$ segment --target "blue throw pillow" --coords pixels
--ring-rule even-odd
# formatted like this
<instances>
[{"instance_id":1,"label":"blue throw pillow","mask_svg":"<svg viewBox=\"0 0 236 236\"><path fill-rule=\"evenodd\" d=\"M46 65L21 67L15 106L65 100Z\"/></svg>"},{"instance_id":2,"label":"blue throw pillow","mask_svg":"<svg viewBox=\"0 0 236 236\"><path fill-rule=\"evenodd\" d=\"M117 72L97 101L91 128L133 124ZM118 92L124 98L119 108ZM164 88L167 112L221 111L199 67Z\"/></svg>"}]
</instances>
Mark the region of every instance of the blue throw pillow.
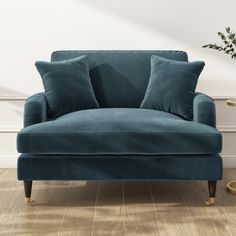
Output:
<instances>
[{"instance_id":1,"label":"blue throw pillow","mask_svg":"<svg viewBox=\"0 0 236 236\"><path fill-rule=\"evenodd\" d=\"M158 110L175 114L183 117L188 120L192 120L193 114L193 100L198 79L199 76L204 67L205 63L201 61L191 62L185 62L172 60L164 58L157 56L151 56L151 73L148 86L143 100L141 104L140 108Z\"/></svg>"},{"instance_id":2,"label":"blue throw pillow","mask_svg":"<svg viewBox=\"0 0 236 236\"><path fill-rule=\"evenodd\" d=\"M42 78L46 96L48 102L49 108L49 115L54 118L64 114L79 110L90 109L95 108L99 108L99 105L96 99L91 82L89 75L89 68L87 56L82 56L78 58L55 62L47 62L39 61L35 63L36 67Z\"/></svg>"}]
</instances>

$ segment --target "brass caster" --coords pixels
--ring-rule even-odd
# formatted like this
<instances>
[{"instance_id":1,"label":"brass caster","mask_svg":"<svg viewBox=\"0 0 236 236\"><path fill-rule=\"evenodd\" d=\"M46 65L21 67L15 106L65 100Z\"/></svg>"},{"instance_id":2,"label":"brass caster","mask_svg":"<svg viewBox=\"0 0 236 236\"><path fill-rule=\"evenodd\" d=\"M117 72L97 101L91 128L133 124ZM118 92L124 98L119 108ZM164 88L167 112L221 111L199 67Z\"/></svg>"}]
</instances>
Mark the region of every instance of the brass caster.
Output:
<instances>
[{"instance_id":1,"label":"brass caster","mask_svg":"<svg viewBox=\"0 0 236 236\"><path fill-rule=\"evenodd\" d=\"M35 204L35 201L30 198L26 198L26 204L31 206L35 206L36 202Z\"/></svg>"},{"instance_id":2,"label":"brass caster","mask_svg":"<svg viewBox=\"0 0 236 236\"><path fill-rule=\"evenodd\" d=\"M205 204L208 206L210 206L215 204L215 198L210 197L209 199L205 201Z\"/></svg>"},{"instance_id":3,"label":"brass caster","mask_svg":"<svg viewBox=\"0 0 236 236\"><path fill-rule=\"evenodd\" d=\"M228 192L235 194L236 194L236 180L234 180L232 181L228 183L227 183L226 187Z\"/></svg>"}]
</instances>

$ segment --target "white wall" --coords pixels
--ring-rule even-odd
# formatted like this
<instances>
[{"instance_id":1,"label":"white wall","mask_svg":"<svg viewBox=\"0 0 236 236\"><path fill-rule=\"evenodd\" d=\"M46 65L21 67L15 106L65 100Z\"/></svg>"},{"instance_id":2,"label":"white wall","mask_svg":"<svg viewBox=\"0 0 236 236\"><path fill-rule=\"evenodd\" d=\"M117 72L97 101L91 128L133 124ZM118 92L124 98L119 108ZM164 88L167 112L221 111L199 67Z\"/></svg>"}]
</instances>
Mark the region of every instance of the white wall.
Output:
<instances>
[{"instance_id":1,"label":"white wall","mask_svg":"<svg viewBox=\"0 0 236 236\"><path fill-rule=\"evenodd\" d=\"M34 67L34 60L49 60L52 50L75 49L171 49L184 50L188 52L190 60L206 60L206 66L199 81L198 90L205 92L212 96L223 97L236 96L236 62L221 54L201 47L205 43L217 42L217 32L223 30L225 26L231 26L236 32L236 0L218 1L200 0L90 0L0 0L0 139L0 167L16 166L15 136L17 131L22 125L23 100L7 100L2 97L15 96L24 97L43 90L41 80ZM232 140L236 140L236 109L233 110L225 105L225 99L217 101L219 126L224 134L226 142L224 150L225 156L229 160L227 166L236 166L236 151Z\"/></svg>"},{"instance_id":2,"label":"white wall","mask_svg":"<svg viewBox=\"0 0 236 236\"><path fill-rule=\"evenodd\" d=\"M211 95L236 95L236 61L232 61L220 53L200 48L203 44L217 41L217 31L222 30L229 25L236 30L236 0L230 0L221 1L191 0L84 0L0 0L0 51L1 55L0 74L0 96L7 94L29 95L42 89L41 81L34 67L34 60L48 60L51 52L58 49L175 49L186 50L192 60L205 60L207 64L200 80L198 90L207 92Z\"/></svg>"}]
</instances>

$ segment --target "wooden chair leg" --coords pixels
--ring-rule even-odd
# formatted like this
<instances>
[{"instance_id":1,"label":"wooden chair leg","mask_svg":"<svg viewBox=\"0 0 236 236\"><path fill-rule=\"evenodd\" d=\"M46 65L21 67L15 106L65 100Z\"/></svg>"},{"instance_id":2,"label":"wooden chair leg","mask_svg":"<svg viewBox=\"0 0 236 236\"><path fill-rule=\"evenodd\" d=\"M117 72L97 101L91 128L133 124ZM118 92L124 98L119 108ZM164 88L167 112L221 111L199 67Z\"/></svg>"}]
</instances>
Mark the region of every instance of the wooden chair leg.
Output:
<instances>
[{"instance_id":1,"label":"wooden chair leg","mask_svg":"<svg viewBox=\"0 0 236 236\"><path fill-rule=\"evenodd\" d=\"M216 191L217 181L208 181L209 198L206 202L205 200L206 205L211 206L209 205L214 205L215 203L215 199Z\"/></svg>"},{"instance_id":2,"label":"wooden chair leg","mask_svg":"<svg viewBox=\"0 0 236 236\"><path fill-rule=\"evenodd\" d=\"M33 205L35 205L35 201L31 199L32 185L32 181L24 181L24 183L25 197L27 205L35 206Z\"/></svg>"}]
</instances>

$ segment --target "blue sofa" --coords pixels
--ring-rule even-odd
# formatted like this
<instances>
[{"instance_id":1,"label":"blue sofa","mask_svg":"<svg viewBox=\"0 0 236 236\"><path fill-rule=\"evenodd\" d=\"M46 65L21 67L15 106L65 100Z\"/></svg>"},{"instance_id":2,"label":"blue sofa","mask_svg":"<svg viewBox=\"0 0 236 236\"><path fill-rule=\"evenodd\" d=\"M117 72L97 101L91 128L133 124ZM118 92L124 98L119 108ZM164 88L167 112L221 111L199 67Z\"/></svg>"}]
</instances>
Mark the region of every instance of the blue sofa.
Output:
<instances>
[{"instance_id":1,"label":"blue sofa","mask_svg":"<svg viewBox=\"0 0 236 236\"><path fill-rule=\"evenodd\" d=\"M58 51L52 53L51 61L58 61L77 57L83 55L87 55L89 60L91 80L100 108L77 111L63 115L57 118L50 117L47 111L48 107L47 100L44 93L38 93L28 98L25 103L24 114L24 128L18 133L17 140L18 152L22 153L18 160L18 179L24 181L25 193L28 202L32 204L31 197L32 181L37 180L208 180L209 198L206 204L213 204L215 199L216 184L222 177L222 159L219 154L222 147L222 140L221 135L216 128L215 106L213 100L205 94L196 92L193 103L193 120L186 120L176 115L160 111L139 108L147 87L150 74L150 56L155 55L184 62L188 60L187 54L182 51L90 51Z\"/></svg>"}]
</instances>

